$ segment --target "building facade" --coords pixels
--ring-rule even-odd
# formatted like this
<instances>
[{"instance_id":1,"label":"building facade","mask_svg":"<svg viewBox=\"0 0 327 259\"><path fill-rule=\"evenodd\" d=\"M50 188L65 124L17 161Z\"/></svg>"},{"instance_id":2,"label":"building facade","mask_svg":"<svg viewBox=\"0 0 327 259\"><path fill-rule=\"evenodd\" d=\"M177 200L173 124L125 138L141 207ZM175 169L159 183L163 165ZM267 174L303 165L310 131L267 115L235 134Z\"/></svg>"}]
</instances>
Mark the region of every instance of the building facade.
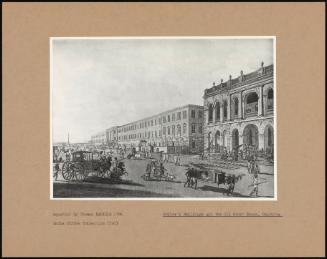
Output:
<instances>
[{"instance_id":1,"label":"building facade","mask_svg":"<svg viewBox=\"0 0 327 259\"><path fill-rule=\"evenodd\" d=\"M127 148L134 148L139 151L144 151L157 152L162 151L170 153L198 153L203 151L203 106L193 105L187 105L175 108L165 112L124 125L118 127L118 143L120 147Z\"/></svg>"},{"instance_id":2,"label":"building facade","mask_svg":"<svg viewBox=\"0 0 327 259\"><path fill-rule=\"evenodd\" d=\"M106 142L109 147L114 148L118 145L118 126L113 126L115 127L112 127L108 129L106 129Z\"/></svg>"},{"instance_id":3,"label":"building facade","mask_svg":"<svg viewBox=\"0 0 327 259\"><path fill-rule=\"evenodd\" d=\"M94 145L105 145L107 144L106 131L101 131L103 132L100 132L96 134L91 136L91 144Z\"/></svg>"},{"instance_id":4,"label":"building facade","mask_svg":"<svg viewBox=\"0 0 327 259\"><path fill-rule=\"evenodd\" d=\"M203 97L204 101L204 153L220 153L225 150L230 151L244 144L255 147L258 151L273 152L274 142L274 65L265 66L262 62L260 69L248 74L243 74L243 70L235 80L230 76L227 82L222 81L217 85L213 82L213 87L206 89Z\"/></svg>"}]
</instances>

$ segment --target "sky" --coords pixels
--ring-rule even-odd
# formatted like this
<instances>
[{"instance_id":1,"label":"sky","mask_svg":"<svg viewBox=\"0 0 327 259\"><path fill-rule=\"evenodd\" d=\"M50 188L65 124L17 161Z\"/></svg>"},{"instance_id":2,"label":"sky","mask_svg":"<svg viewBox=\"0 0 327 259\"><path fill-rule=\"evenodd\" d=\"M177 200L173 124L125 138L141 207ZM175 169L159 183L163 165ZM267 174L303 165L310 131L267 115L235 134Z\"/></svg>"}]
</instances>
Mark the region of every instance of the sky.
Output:
<instances>
[{"instance_id":1,"label":"sky","mask_svg":"<svg viewBox=\"0 0 327 259\"><path fill-rule=\"evenodd\" d=\"M194 104L203 105L203 95L206 88L212 87L213 82L220 83L221 78L225 82L231 74L233 78L240 76L241 69L246 74L258 69L262 61L267 65L273 64L274 60L273 45L273 39L263 39L173 38L137 38L76 39L54 38L52 42L51 74L52 78L52 137L54 142L66 141L69 132L71 142L86 142L90 140L92 135L111 127L121 125L163 112L170 109L188 104Z\"/></svg>"}]
</instances>

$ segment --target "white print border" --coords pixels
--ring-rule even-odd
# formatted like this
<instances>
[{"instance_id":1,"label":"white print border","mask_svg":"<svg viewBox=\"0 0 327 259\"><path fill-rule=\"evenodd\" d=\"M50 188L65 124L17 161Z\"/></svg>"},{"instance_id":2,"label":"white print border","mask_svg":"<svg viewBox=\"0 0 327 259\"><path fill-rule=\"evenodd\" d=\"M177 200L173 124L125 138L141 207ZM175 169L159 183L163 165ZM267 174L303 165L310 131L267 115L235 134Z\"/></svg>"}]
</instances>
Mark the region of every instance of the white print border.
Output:
<instances>
[{"instance_id":1,"label":"white print border","mask_svg":"<svg viewBox=\"0 0 327 259\"><path fill-rule=\"evenodd\" d=\"M278 137L277 136L278 132L277 127L277 88L276 73L277 69L276 54L276 36L138 36L120 36L118 37L49 37L49 42L50 62L49 66L50 70L50 97L49 101L50 105L50 162L49 160L50 168L50 200L93 200L106 201L104 200L117 201L128 200L135 201L277 201L277 151L278 147L277 144ZM53 78L53 40L82 40L103 40L142 39L217 39L273 39L274 65L274 136L274 198L199 198L149 198L105 198L107 197L99 198L53 198L53 158L52 135L52 100Z\"/></svg>"}]
</instances>

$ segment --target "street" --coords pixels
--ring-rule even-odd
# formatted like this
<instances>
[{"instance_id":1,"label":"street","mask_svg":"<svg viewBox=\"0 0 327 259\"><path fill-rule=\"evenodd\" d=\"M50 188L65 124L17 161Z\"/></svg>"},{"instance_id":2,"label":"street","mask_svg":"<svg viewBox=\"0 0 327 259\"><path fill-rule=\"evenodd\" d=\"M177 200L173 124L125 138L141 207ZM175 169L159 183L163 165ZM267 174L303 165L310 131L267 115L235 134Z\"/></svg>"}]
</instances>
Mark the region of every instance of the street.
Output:
<instances>
[{"instance_id":1,"label":"street","mask_svg":"<svg viewBox=\"0 0 327 259\"><path fill-rule=\"evenodd\" d=\"M145 172L146 166L149 160L136 160L124 159L125 164L128 175L124 175L121 182L115 183L108 179L96 177L95 173L90 172L88 177L82 182L76 180L68 182L63 179L61 173L59 173L58 179L54 180L53 193L53 198L148 198L229 198L233 197L242 198L249 198L249 194L253 188L248 186L252 184L252 176L248 174L246 167L238 164L229 164L226 168L226 164L220 163L216 168L220 168L227 173L231 172L236 175L242 175L242 178L235 185L233 195L229 196L225 195L226 186L222 184L218 186L211 180L206 181L202 180L198 180L197 189L183 186L186 180L185 173L187 169L186 164L181 163L181 166L177 166L172 163L163 163L167 171L165 172L176 177L173 181L145 180L141 177ZM274 195L274 183L273 166L263 162L258 164L260 169L259 180L259 187L258 198L272 198Z\"/></svg>"}]
</instances>

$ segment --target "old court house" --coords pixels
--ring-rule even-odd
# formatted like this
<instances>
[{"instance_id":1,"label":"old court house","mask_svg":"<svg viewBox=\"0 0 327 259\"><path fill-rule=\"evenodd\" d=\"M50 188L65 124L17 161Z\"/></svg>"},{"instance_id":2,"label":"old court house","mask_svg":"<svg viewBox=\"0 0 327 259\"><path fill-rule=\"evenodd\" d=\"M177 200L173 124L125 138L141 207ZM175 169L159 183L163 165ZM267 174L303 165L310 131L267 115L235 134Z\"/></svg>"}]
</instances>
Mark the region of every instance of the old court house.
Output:
<instances>
[{"instance_id":1,"label":"old court house","mask_svg":"<svg viewBox=\"0 0 327 259\"><path fill-rule=\"evenodd\" d=\"M260 151L273 152L274 142L274 65L265 66L262 62L260 69L248 74L243 74L242 70L239 76L233 79L230 75L228 82L223 82L223 80L217 85L213 82L213 87L206 89L203 97L204 99L204 145L206 153L219 153L224 150L231 151L237 146L244 144L253 146Z\"/></svg>"}]
</instances>

